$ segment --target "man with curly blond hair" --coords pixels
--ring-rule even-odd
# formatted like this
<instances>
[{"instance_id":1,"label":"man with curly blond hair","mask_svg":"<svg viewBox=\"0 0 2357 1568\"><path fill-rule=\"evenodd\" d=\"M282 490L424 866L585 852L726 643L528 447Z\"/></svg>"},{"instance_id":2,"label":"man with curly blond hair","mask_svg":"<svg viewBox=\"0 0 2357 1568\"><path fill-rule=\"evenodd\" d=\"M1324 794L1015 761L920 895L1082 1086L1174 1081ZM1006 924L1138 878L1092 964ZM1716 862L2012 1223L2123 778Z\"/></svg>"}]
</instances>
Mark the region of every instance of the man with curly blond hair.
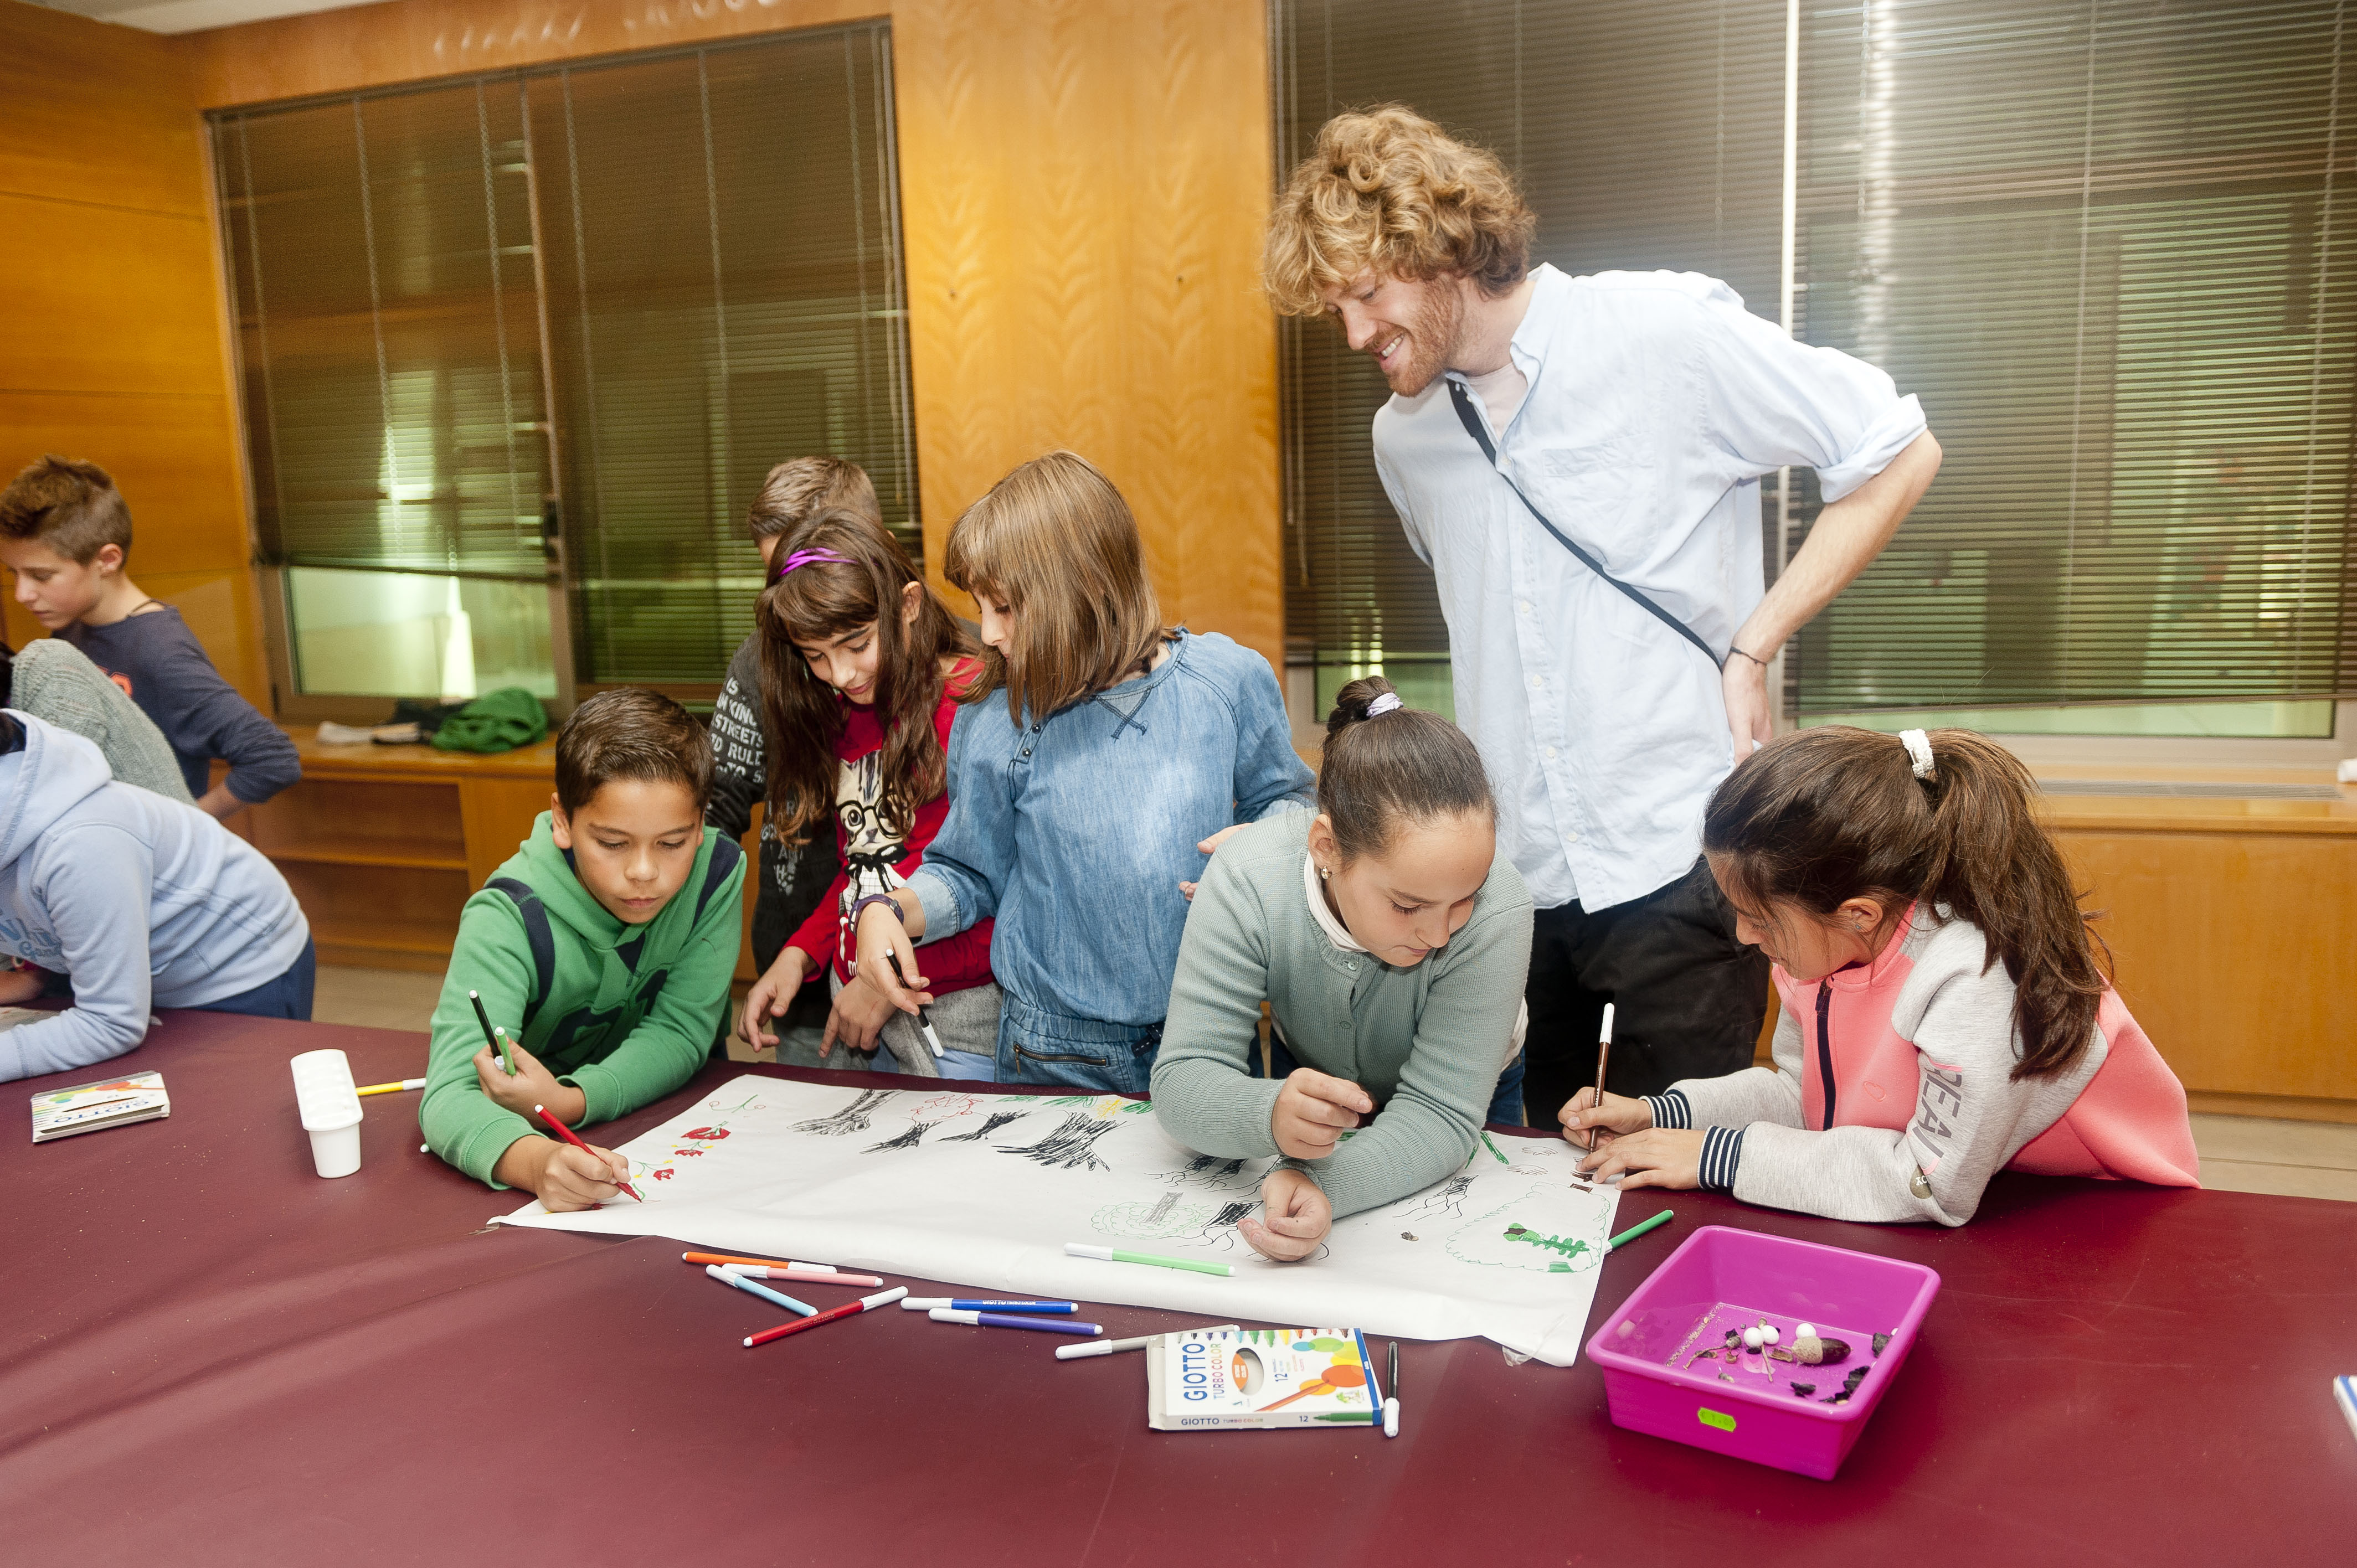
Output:
<instances>
[{"instance_id":1,"label":"man with curly blond hair","mask_svg":"<svg viewBox=\"0 0 2357 1568\"><path fill-rule=\"evenodd\" d=\"M1534 1125L1556 1126L1560 1108L1587 1086L1603 1005L1617 1004L1613 1090L1639 1095L1748 1065L1765 1008L1766 959L1736 940L1733 916L1699 854L1700 810L1713 787L1773 730L1764 673L1776 650L1874 559L1931 482L1941 456L1915 398L1899 396L1889 376L1835 349L1804 346L1755 316L1724 283L1695 274L1614 272L1575 278L1528 258L1536 221L1499 159L1393 104L1332 118L1276 200L1265 251L1265 284L1280 311L1334 317L1352 349L1373 356L1394 394L1373 421L1375 464L1413 548L1433 568L1450 635L1456 710L1493 777L1501 836L1535 902L1526 1101ZM1773 588L1763 591L1760 478L1785 466L1814 467L1827 505Z\"/></svg>"}]
</instances>

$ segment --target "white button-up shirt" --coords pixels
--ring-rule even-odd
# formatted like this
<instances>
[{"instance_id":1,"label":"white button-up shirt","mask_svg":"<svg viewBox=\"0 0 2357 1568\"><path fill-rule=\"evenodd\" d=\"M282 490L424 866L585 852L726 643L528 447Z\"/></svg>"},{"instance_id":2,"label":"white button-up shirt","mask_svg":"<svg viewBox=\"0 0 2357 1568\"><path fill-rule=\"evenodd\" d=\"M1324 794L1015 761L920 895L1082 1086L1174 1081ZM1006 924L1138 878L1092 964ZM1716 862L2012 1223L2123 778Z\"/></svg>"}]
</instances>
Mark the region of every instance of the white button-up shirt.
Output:
<instances>
[{"instance_id":1,"label":"white button-up shirt","mask_svg":"<svg viewBox=\"0 0 2357 1568\"><path fill-rule=\"evenodd\" d=\"M1610 908L1667 886L1695 864L1703 804L1734 763L1719 674L1697 650L1587 570L1533 520L1463 427L1441 378L1414 398L1394 396L1373 421L1375 465L1415 553L1433 567L1450 638L1457 718L1481 753L1498 800L1501 836L1538 907ZM1838 500L1880 470L1927 427L1916 398L1900 397L1887 373L1832 349L1803 346L1752 314L1725 284L1695 274L1606 273L1575 279L1543 264L1510 354L1531 388L1505 431L1490 430L1501 467L1556 527L1725 655L1736 630L1764 595L1760 478L1787 465L1815 467L1825 500Z\"/></svg>"}]
</instances>

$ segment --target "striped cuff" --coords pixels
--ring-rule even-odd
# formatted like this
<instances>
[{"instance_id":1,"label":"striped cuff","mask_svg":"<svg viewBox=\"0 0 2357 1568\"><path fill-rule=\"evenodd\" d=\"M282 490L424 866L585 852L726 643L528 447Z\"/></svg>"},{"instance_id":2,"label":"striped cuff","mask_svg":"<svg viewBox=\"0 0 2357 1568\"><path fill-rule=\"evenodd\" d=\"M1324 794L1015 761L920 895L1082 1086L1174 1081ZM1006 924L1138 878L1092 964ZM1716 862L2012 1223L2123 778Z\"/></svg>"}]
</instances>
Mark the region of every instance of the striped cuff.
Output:
<instances>
[{"instance_id":1,"label":"striped cuff","mask_svg":"<svg viewBox=\"0 0 2357 1568\"><path fill-rule=\"evenodd\" d=\"M1662 1095L1644 1097L1652 1115L1652 1125L1660 1128L1690 1129L1693 1125L1691 1106L1682 1090L1674 1089Z\"/></svg>"},{"instance_id":2,"label":"striped cuff","mask_svg":"<svg viewBox=\"0 0 2357 1568\"><path fill-rule=\"evenodd\" d=\"M1735 1187L1744 1129L1715 1126L1706 1130L1699 1169L1699 1186L1705 1190L1731 1193Z\"/></svg>"}]
</instances>

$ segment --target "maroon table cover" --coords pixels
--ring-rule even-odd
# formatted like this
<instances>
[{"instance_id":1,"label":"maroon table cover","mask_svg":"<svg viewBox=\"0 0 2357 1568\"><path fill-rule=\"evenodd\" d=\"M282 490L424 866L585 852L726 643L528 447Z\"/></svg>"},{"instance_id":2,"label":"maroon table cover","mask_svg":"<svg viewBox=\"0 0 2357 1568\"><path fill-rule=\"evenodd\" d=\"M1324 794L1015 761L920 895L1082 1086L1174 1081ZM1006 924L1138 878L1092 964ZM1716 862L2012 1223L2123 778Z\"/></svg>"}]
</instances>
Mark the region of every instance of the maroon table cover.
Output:
<instances>
[{"instance_id":1,"label":"maroon table cover","mask_svg":"<svg viewBox=\"0 0 2357 1568\"><path fill-rule=\"evenodd\" d=\"M748 1351L738 1341L780 1315L679 1262L679 1244L484 1228L521 1198L490 1192L419 1152L414 1094L370 1098L361 1171L333 1182L313 1175L285 1062L303 1049L342 1047L361 1083L423 1072L424 1039L407 1033L178 1013L118 1068L163 1071L175 1105L169 1120L31 1146L27 1100L92 1071L0 1086L5 1300L0 1326L0 1538L9 1563L394 1563L1229 1564L1867 1563L2357 1563L2357 1444L2330 1399L2330 1378L2357 1369L2357 1205L2003 1176L1966 1229L1846 1225L1757 1209L1708 1194L1630 1194L1621 1225L1670 1205L1679 1218L1607 1260L1590 1330L1698 1223L1729 1223L1928 1263L1945 1280L1916 1349L1837 1480L1821 1484L1613 1428L1594 1369L1511 1365L1485 1341L1402 1345L1404 1432L1149 1433L1139 1355L1056 1363L1049 1337L942 1326L889 1308ZM890 1086L894 1079L715 1063L677 1096L602 1132L619 1143L743 1071ZM1108 1305L1090 1313L1122 1336L1193 1322L1176 1315ZM858 1293L810 1287L823 1306Z\"/></svg>"}]
</instances>

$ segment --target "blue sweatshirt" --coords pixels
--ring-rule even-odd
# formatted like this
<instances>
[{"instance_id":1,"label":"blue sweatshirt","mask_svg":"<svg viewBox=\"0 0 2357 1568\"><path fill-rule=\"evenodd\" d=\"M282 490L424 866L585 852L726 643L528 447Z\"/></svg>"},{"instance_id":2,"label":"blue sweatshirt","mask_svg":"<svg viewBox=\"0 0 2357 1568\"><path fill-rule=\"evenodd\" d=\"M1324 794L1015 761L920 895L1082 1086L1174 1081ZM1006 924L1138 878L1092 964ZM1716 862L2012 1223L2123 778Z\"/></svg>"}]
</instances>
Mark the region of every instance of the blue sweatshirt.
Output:
<instances>
[{"instance_id":1,"label":"blue sweatshirt","mask_svg":"<svg viewBox=\"0 0 2357 1568\"><path fill-rule=\"evenodd\" d=\"M208 790L210 762L218 757L231 765L226 782L231 793L249 805L262 803L298 780L301 768L294 742L226 682L177 609L167 607L101 626L70 625L57 633L117 681L170 744L192 798L201 799Z\"/></svg>"},{"instance_id":2,"label":"blue sweatshirt","mask_svg":"<svg viewBox=\"0 0 2357 1568\"><path fill-rule=\"evenodd\" d=\"M284 876L259 852L200 810L114 780L95 744L13 709L0 715L0 952L70 975L76 1005L56 1015L0 1032L0 1081L83 1067L126 1052L143 1041L151 1008L199 1007L242 993L279 977L298 959L310 933Z\"/></svg>"}]
</instances>

